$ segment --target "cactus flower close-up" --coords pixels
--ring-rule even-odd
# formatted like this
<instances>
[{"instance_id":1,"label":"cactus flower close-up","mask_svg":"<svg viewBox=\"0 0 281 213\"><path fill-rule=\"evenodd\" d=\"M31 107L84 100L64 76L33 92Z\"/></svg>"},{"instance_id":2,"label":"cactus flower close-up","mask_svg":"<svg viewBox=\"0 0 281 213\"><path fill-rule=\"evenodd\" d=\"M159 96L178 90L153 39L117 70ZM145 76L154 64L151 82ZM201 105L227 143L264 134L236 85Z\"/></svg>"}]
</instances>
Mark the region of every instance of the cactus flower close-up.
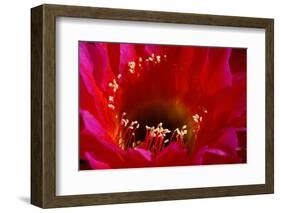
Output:
<instances>
[{"instance_id":1,"label":"cactus flower close-up","mask_svg":"<svg viewBox=\"0 0 281 213\"><path fill-rule=\"evenodd\" d=\"M182 166L246 163L247 146L246 141L247 129L246 108L246 57L247 52L246 48L186 46L151 44L135 44L95 42L79 41L79 166L81 170Z\"/></svg>"}]
</instances>

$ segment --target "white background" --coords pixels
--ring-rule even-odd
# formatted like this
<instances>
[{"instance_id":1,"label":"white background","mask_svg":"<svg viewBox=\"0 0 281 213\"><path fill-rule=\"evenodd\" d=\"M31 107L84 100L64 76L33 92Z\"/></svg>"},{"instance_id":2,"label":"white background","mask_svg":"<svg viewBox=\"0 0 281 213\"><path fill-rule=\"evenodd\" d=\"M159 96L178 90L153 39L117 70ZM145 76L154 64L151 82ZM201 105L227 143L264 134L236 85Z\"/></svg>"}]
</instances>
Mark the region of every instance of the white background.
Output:
<instances>
[{"instance_id":1,"label":"white background","mask_svg":"<svg viewBox=\"0 0 281 213\"><path fill-rule=\"evenodd\" d=\"M265 119L265 94L265 31L260 29L200 26L151 23L138 23L114 21L65 18L58 18L57 23L57 61L56 66L57 88L56 95L57 113L57 150L57 195L65 195L133 191L169 189L176 188L188 188L256 184L265 183L265 159L264 155ZM247 144L247 164L219 165L180 167L144 168L132 169L89 171L78 172L77 155L73 154L78 152L78 107L78 79L77 70L79 58L77 48L78 40L89 41L102 41L127 42L192 45L234 47L242 47L247 48Z\"/></svg>"},{"instance_id":2,"label":"white background","mask_svg":"<svg viewBox=\"0 0 281 213\"><path fill-rule=\"evenodd\" d=\"M43 211L28 204L29 200L30 176L30 63L30 7L44 3L41 1L14 1L2 1L0 12L1 17L0 50L1 55L0 60L1 68L0 86L1 104L0 117L1 149L0 148L1 165L0 188L1 212L10 212L14 211L29 212L37 212ZM251 1L239 0L231 1L225 0L221 1L209 0L171 0L167 1L161 0L124 0L114 1L104 0L84 2L71 0L65 1L50 1L47 3L58 3L82 5L115 7L171 11L201 13L207 13L227 15L233 15L267 17L275 17L275 89L276 93L275 98L275 108L280 109L281 99L280 95L277 91L281 90L280 62L277 59L281 57L280 46L280 39L281 21L280 6L276 0L258 1ZM259 210L269 212L278 212L277 208L281 206L280 200L281 196L280 173L281 149L279 142L281 138L280 129L281 113L276 110L275 115L275 151L275 160L276 164L275 169L275 176L276 182L274 195L242 196L243 197L220 198L174 201L147 203L114 205L108 206L86 207L50 210L50 212L63 212L67 211L72 212L113 212L157 211L168 212L174 211L183 212L247 212L251 212Z\"/></svg>"}]
</instances>

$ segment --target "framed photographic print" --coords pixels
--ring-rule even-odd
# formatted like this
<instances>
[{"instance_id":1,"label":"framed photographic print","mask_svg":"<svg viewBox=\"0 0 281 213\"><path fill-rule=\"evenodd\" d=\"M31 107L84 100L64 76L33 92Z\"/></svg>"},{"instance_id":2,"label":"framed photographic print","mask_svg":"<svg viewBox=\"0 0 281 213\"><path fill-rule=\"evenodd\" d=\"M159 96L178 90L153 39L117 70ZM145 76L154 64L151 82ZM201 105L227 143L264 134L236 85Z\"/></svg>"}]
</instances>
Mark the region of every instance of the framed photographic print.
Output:
<instances>
[{"instance_id":1,"label":"framed photographic print","mask_svg":"<svg viewBox=\"0 0 281 213\"><path fill-rule=\"evenodd\" d=\"M31 189L31 203L42 208L184 199L274 193L274 154L273 150L274 114L273 86L274 53L274 19L192 14L58 5L42 5L31 9L31 77L32 94Z\"/></svg>"}]
</instances>

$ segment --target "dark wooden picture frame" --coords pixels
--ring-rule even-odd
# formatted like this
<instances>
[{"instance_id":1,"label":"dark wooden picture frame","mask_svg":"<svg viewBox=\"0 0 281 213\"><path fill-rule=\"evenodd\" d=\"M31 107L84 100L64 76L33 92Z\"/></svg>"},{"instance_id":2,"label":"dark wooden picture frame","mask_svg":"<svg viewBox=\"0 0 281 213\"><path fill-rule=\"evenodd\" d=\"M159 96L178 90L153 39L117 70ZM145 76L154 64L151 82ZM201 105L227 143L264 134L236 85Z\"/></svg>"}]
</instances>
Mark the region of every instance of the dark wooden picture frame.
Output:
<instances>
[{"instance_id":1,"label":"dark wooden picture frame","mask_svg":"<svg viewBox=\"0 0 281 213\"><path fill-rule=\"evenodd\" d=\"M176 13L133 10L54 5L42 5L31 9L31 203L43 208L106 204L140 202L170 200L227 196L247 195L273 193L274 189L274 19L240 17ZM265 184L236 186L228 186L201 188L185 189L178 189L151 191L93 194L83 195L56 196L56 65L56 17L69 17L103 19L134 21L187 24L217 26L257 28L265 29L266 38L266 59L266 117L265 121L266 127L266 147L265 151L266 157L265 180Z\"/></svg>"}]
</instances>

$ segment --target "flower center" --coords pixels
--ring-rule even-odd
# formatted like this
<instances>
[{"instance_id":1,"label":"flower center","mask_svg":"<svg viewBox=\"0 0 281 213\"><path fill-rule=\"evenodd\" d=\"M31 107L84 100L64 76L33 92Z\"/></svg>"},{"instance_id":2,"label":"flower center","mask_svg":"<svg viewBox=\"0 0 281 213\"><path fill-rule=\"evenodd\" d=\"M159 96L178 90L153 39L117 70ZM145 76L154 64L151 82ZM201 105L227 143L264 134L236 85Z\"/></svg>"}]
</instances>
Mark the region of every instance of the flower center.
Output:
<instances>
[{"instance_id":1,"label":"flower center","mask_svg":"<svg viewBox=\"0 0 281 213\"><path fill-rule=\"evenodd\" d=\"M178 128L180 128L185 125L189 126L188 114L184 108L180 104L174 103L153 102L151 103L142 104L128 112L128 120L137 120L142 127L148 126L149 127L157 127L161 122L164 128L173 131ZM136 141L144 141L147 133L146 128L139 128L136 132ZM186 142L188 142L190 135L186 133L185 138Z\"/></svg>"},{"instance_id":2,"label":"flower center","mask_svg":"<svg viewBox=\"0 0 281 213\"><path fill-rule=\"evenodd\" d=\"M169 144L174 142L186 147L191 146L197 135L202 117L197 114L193 115L188 111L187 107L182 105L180 101L173 97L169 97L168 101L163 94L169 94L169 90L166 85L167 92L157 88L163 88L155 84L162 84L161 80L161 70L169 68L167 62L167 55L157 55L153 54L145 58L140 57L134 61L129 61L128 66L126 71L119 75L108 84L110 91L108 98L108 107L112 110L116 112L116 118L120 121L120 125L116 135L116 139L119 146L125 150L129 148L141 147L150 150L154 153L159 152ZM117 95L121 86L124 103L116 104ZM165 76L165 79L169 81L173 76ZM148 93L143 91L143 87L147 89ZM169 72L164 74L169 75ZM129 92L133 90L135 92Z\"/></svg>"},{"instance_id":3,"label":"flower center","mask_svg":"<svg viewBox=\"0 0 281 213\"><path fill-rule=\"evenodd\" d=\"M126 150L129 148L140 147L150 150L154 153L157 153L171 143L178 143L182 146L188 147L195 138L199 127L199 123L194 116L190 116L188 112L180 104L175 102L169 103L158 102L152 103L143 104L129 111L128 114L124 113L121 115L120 126L117 136L117 140L120 147Z\"/></svg>"}]
</instances>

